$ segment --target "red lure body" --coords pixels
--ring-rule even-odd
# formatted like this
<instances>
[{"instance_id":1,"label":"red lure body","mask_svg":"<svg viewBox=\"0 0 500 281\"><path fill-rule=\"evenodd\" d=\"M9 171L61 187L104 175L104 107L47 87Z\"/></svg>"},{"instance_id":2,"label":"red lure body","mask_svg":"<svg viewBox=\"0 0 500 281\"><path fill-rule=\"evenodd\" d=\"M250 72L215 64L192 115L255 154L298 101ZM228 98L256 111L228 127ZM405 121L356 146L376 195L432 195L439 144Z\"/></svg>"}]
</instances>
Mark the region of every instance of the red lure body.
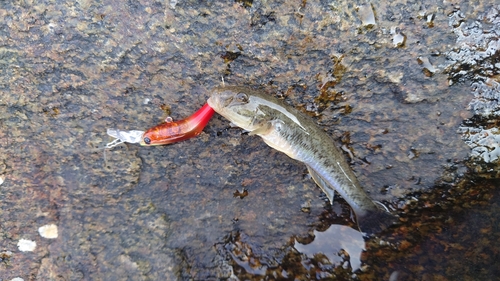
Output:
<instances>
[{"instance_id":1,"label":"red lure body","mask_svg":"<svg viewBox=\"0 0 500 281\"><path fill-rule=\"evenodd\" d=\"M144 146L159 145L169 144L185 140L196 136L200 134L215 112L207 103L204 106L188 118L177 121L172 121L163 123L149 129L143 134L140 144Z\"/></svg>"}]
</instances>

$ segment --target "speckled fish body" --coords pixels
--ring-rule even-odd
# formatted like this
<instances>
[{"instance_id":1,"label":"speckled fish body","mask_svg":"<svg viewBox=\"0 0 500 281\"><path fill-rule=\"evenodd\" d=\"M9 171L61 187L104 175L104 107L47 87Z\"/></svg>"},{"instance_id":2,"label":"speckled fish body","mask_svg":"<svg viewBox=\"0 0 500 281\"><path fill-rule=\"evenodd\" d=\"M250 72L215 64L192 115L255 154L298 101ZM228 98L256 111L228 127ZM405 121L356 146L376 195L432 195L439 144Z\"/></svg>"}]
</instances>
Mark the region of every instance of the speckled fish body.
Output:
<instances>
[{"instance_id":1,"label":"speckled fish body","mask_svg":"<svg viewBox=\"0 0 500 281\"><path fill-rule=\"evenodd\" d=\"M315 181L333 203L335 190L350 204L356 214L360 229L367 233L374 233L387 226L392 221L393 216L378 208L372 200L365 193L353 172L345 160L343 155L330 137L309 118L305 116L295 109L283 103L279 100L271 96L249 88L239 87L216 88L207 102L214 110L237 126L249 131L253 135L258 135L270 146L305 164Z\"/></svg>"}]
</instances>

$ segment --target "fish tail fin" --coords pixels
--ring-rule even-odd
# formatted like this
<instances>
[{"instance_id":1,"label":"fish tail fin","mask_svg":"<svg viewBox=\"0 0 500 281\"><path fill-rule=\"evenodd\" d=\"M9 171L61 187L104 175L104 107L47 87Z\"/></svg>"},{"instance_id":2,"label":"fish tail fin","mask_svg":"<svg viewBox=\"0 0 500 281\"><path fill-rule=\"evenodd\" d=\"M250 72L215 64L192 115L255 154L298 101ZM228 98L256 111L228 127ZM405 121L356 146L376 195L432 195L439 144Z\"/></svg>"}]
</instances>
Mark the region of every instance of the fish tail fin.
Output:
<instances>
[{"instance_id":1,"label":"fish tail fin","mask_svg":"<svg viewBox=\"0 0 500 281\"><path fill-rule=\"evenodd\" d=\"M370 235L376 234L386 229L390 226L397 221L397 217L387 212L380 209L375 210L366 212L363 216L357 216L358 225L361 231L368 236L372 236Z\"/></svg>"}]
</instances>

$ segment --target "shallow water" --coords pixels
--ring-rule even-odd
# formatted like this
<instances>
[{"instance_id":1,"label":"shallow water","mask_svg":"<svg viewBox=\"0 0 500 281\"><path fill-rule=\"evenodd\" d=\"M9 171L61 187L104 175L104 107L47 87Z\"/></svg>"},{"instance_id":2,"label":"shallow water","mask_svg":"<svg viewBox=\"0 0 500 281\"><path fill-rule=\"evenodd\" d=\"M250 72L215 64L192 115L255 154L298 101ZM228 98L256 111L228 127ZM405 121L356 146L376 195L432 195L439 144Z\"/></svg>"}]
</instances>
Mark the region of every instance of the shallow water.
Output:
<instances>
[{"instance_id":1,"label":"shallow water","mask_svg":"<svg viewBox=\"0 0 500 281\"><path fill-rule=\"evenodd\" d=\"M498 231L497 212L498 160L496 154L498 51L483 53L498 45L498 17L491 1L437 4L433 2L379 2L376 6L351 1L331 3L320 1L247 1L225 2L173 1L107 2L22 1L0 4L0 135L0 279L49 280L135 280L298 279L422 280L487 279L496 276ZM155 147L121 145L105 152L99 149L112 140L106 134L107 128L144 130L164 120L167 115L182 120L204 104L212 87L223 84L260 87L309 115L345 149L346 157L371 197L382 202L401 218L399 224L361 245L349 206L340 198L332 206L308 176L305 166L266 146L260 139L243 133L216 115L199 137L169 146ZM47 238L39 233L40 226L57 225L57 238ZM18 246L19 241L36 241L36 247L28 252ZM245 191L249 194L242 198L234 195ZM324 252L314 255L315 248L322 248Z\"/></svg>"}]
</instances>

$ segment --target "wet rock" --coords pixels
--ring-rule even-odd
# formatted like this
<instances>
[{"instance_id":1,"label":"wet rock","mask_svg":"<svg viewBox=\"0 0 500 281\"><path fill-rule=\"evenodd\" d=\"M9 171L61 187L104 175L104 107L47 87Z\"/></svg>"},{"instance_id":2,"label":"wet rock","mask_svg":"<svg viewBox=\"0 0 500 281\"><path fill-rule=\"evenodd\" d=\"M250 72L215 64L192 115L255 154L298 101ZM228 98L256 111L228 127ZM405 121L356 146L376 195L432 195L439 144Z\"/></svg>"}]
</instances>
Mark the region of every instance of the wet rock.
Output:
<instances>
[{"instance_id":1,"label":"wet rock","mask_svg":"<svg viewBox=\"0 0 500 281\"><path fill-rule=\"evenodd\" d=\"M357 11L364 27L372 27L376 25L376 22L374 13L373 8L371 4L366 4L357 7Z\"/></svg>"},{"instance_id":2,"label":"wet rock","mask_svg":"<svg viewBox=\"0 0 500 281\"><path fill-rule=\"evenodd\" d=\"M430 77L437 71L435 67L432 65L427 57L418 57L417 60L420 65L422 65L423 69L423 73L427 76Z\"/></svg>"},{"instance_id":3,"label":"wet rock","mask_svg":"<svg viewBox=\"0 0 500 281\"><path fill-rule=\"evenodd\" d=\"M471 88L473 97L467 108L475 115L471 119L465 120L459 130L465 142L472 148L471 157L476 161L495 164L497 168L500 163L498 159L500 141L496 127L500 113L500 85L497 78L500 74L500 35L498 31L500 27L500 6L496 6L480 15L477 21L471 23L459 21L463 17L459 11L454 12L450 17L450 25L454 27L454 32L458 35L457 43L459 47L447 54L452 63L446 70L450 75L450 81L459 82L469 79L473 81ZM484 173L491 176L489 169L473 168L477 172Z\"/></svg>"},{"instance_id":4,"label":"wet rock","mask_svg":"<svg viewBox=\"0 0 500 281\"><path fill-rule=\"evenodd\" d=\"M496 117L495 92L486 78L496 82L497 56L484 52L494 47L497 18L488 1L442 5L438 3L380 2L375 6L366 3L298 1L148 1L58 2L1 3L0 18L0 176L4 183L0 185L0 247L13 255L0 253L2 278L9 280L15 278L49 280L63 276L71 280L94 279L209 280L223 278L273 279L298 277L306 281L318 277L348 279L357 274L366 279L387 279L395 269L410 277L428 270L429 276L444 274L437 269L426 267L429 258L411 267L393 267L393 260L418 261L420 252L441 247L431 243L421 249L422 239L433 233L427 225L442 219L453 225L448 213L467 205L482 204L488 199L477 185L464 189L457 183L463 176L469 148L456 132L463 121L487 111ZM258 86L311 116L344 150L368 194L401 215L401 225L390 229L383 249L368 243L359 272L351 272L349 251L339 249L338 263L328 263L324 253L315 258L302 257L293 247L294 241L312 242L311 234L339 224L357 228L348 205L339 198L331 206L300 164L269 148L259 140L229 126L226 120L216 116L198 138L165 147L141 147L124 144L105 151L101 148L111 140L106 135L106 128L143 130L163 121L168 114L176 121L190 115L204 103L211 88L222 84ZM37 235L40 225L57 224L58 238L47 240ZM37 237L35 251L18 253L17 241ZM436 71L427 78L416 58L429 58ZM478 87L478 98L466 109L473 96L469 82L485 81L486 88ZM470 266L458 263L449 263L450 271L459 268L469 275ZM390 248L404 240L410 242L403 253ZM495 170L494 162L469 166L483 170ZM234 190L249 190L243 199L233 197ZM485 123L481 129L493 134L494 123ZM475 263L487 272L494 267L484 262ZM396 25L401 31L396 34L387 32ZM450 65L449 73L439 71ZM471 138L478 134L468 129Z\"/></svg>"},{"instance_id":5,"label":"wet rock","mask_svg":"<svg viewBox=\"0 0 500 281\"><path fill-rule=\"evenodd\" d=\"M464 131L460 132L464 135L464 139L468 145L472 148L471 156L476 157L482 160L487 163L496 163L500 157L500 131L496 128L486 129L463 127L460 129Z\"/></svg>"},{"instance_id":6,"label":"wet rock","mask_svg":"<svg viewBox=\"0 0 500 281\"><path fill-rule=\"evenodd\" d=\"M405 46L406 40L406 35L405 35L397 29L395 28L391 28L391 34L393 34L393 38L392 39L394 47L398 47L400 48Z\"/></svg>"}]
</instances>

